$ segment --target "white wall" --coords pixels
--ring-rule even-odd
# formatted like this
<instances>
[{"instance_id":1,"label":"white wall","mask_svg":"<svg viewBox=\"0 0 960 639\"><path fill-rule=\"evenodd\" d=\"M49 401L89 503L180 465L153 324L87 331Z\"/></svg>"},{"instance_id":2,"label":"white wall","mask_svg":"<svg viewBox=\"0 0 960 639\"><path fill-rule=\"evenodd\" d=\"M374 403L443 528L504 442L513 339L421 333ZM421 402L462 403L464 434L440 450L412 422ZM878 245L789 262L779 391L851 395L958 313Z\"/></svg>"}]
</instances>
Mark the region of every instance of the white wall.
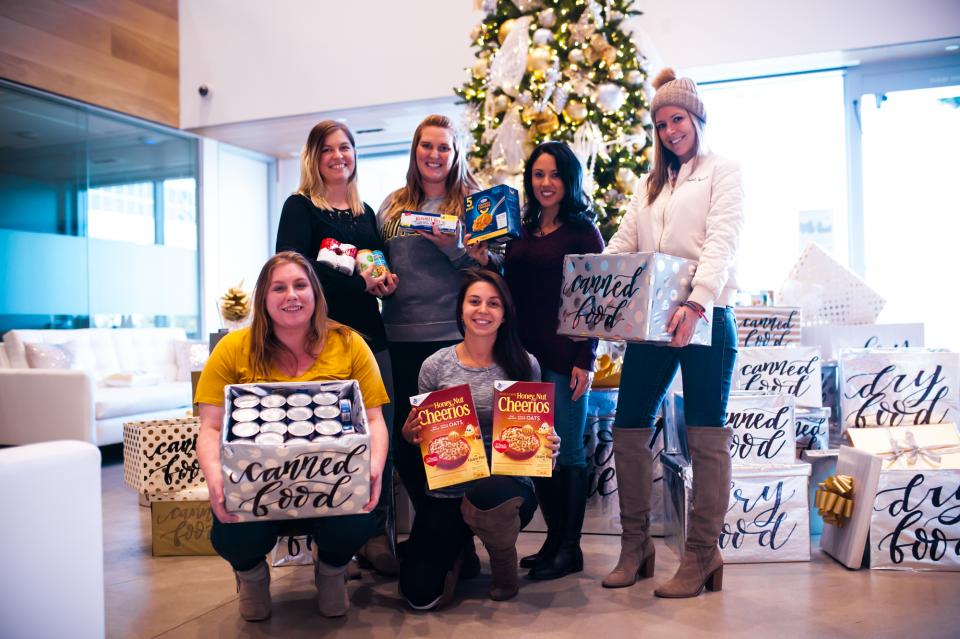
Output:
<instances>
[{"instance_id":1,"label":"white wall","mask_svg":"<svg viewBox=\"0 0 960 639\"><path fill-rule=\"evenodd\" d=\"M468 33L483 15L473 10L474 0L356 0L352 3L312 0L286 0L282 3L257 0L180 0L180 30L181 128L191 128L274 117L451 96L473 58ZM640 0L637 5L645 14L634 21L642 29L647 54L681 69L952 37L960 34L960 2L953 0L735 0L726 3L705 0ZM198 85L207 84L212 92L204 99L197 94Z\"/></svg>"}]
</instances>

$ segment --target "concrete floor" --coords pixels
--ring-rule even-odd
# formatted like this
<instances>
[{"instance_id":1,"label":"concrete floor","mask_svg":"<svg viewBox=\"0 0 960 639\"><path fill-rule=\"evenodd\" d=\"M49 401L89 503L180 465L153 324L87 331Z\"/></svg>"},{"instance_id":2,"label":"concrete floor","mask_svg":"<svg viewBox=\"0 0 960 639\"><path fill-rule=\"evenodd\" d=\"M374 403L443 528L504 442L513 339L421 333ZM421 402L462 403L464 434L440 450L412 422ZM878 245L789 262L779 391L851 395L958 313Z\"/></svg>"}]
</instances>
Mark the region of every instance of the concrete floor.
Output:
<instances>
[{"instance_id":1,"label":"concrete floor","mask_svg":"<svg viewBox=\"0 0 960 639\"><path fill-rule=\"evenodd\" d=\"M122 463L112 462L103 467L105 568L107 636L125 639L139 637L314 637L318 635L364 639L404 637L557 637L730 637L753 633L760 637L960 637L960 576L956 573L921 573L848 570L816 550L811 563L735 565L725 567L724 590L687 600L661 600L652 596L653 585L670 577L677 565L674 555L659 542L656 578L619 591L603 589L599 582L615 561L619 545L617 537L591 535L584 538L585 572L553 582L522 582L519 597L506 603L486 599L487 574L460 584L457 602L437 614L409 612L397 595L396 582L365 573L362 580L350 582L352 609L345 618L328 620L315 613L311 567L273 568L273 617L266 622L247 624L238 617L234 579L228 564L217 557L152 558L151 554L149 509L139 507L136 494L123 485ZM523 533L519 543L521 554L535 551L543 539L541 534Z\"/></svg>"}]
</instances>

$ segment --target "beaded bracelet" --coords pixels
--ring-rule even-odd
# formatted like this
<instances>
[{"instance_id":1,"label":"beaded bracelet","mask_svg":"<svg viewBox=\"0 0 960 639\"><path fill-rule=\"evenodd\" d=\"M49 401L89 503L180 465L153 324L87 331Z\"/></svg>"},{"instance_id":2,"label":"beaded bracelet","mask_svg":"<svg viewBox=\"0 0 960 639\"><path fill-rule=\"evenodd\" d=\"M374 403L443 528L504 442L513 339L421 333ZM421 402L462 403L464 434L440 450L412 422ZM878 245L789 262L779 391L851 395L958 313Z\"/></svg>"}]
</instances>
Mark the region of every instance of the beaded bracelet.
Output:
<instances>
[{"instance_id":1,"label":"beaded bracelet","mask_svg":"<svg viewBox=\"0 0 960 639\"><path fill-rule=\"evenodd\" d=\"M698 316L701 319L708 323L710 323L706 315L705 308L699 304L695 302L689 301L680 302L680 306L684 307L689 308L695 312Z\"/></svg>"}]
</instances>

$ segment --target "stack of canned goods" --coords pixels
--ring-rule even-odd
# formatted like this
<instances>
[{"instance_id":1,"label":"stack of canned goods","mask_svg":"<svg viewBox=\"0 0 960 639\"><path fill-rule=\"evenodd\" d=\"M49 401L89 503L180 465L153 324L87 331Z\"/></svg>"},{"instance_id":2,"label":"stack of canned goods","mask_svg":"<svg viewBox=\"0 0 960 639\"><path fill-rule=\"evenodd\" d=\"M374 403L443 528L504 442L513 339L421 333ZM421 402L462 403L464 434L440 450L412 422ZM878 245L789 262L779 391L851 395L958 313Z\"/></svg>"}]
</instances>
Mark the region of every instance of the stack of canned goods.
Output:
<instances>
[{"instance_id":1,"label":"stack of canned goods","mask_svg":"<svg viewBox=\"0 0 960 639\"><path fill-rule=\"evenodd\" d=\"M339 399L337 394L332 392L311 393L295 390L286 394L275 392L264 396L242 393L232 399L229 440L234 443L279 444L305 443L327 437L334 437L355 432L352 420L352 402L348 399Z\"/></svg>"}]
</instances>

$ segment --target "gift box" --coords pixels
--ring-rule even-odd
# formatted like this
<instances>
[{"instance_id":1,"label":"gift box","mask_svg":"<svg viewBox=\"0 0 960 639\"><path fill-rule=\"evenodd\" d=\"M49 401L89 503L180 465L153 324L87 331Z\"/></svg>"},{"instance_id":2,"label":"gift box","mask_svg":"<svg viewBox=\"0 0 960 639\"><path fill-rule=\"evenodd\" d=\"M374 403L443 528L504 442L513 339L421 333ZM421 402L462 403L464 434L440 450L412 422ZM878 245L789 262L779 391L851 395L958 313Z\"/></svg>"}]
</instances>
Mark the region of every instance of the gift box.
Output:
<instances>
[{"instance_id":1,"label":"gift box","mask_svg":"<svg viewBox=\"0 0 960 639\"><path fill-rule=\"evenodd\" d=\"M803 345L820 347L823 360L838 360L841 350L861 348L893 348L924 347L924 325L920 323L906 323L904 324L883 324L808 326L803 329L801 339Z\"/></svg>"},{"instance_id":2,"label":"gift box","mask_svg":"<svg viewBox=\"0 0 960 639\"><path fill-rule=\"evenodd\" d=\"M747 306L745 307L736 307L735 311L738 333L738 344L742 347L765 346L782 346L801 345L801 311L799 307Z\"/></svg>"},{"instance_id":3,"label":"gift box","mask_svg":"<svg viewBox=\"0 0 960 639\"><path fill-rule=\"evenodd\" d=\"M212 515L207 488L203 487L155 495L150 502L151 520L152 556L181 556L216 555L210 540L212 524Z\"/></svg>"},{"instance_id":4,"label":"gift box","mask_svg":"<svg viewBox=\"0 0 960 639\"><path fill-rule=\"evenodd\" d=\"M843 429L841 425L838 362L834 361L822 362L821 371L821 387L822 407L831 409L828 420L829 428L829 448L839 448L842 443Z\"/></svg>"},{"instance_id":5,"label":"gift box","mask_svg":"<svg viewBox=\"0 0 960 639\"><path fill-rule=\"evenodd\" d=\"M242 522L359 514L370 497L370 437L363 400L358 383L354 380L317 382L293 382L229 385L225 389L225 411L221 445L221 452L226 510L238 516ZM243 410L260 411L262 421L245 421L236 412ZM269 410L285 412L286 416L278 420L263 415ZM257 437L270 434L259 443L246 434L262 428ZM301 435L300 427L314 429L311 435ZM259 398L261 410L248 405ZM300 413L310 413L310 419L296 419ZM340 415L340 419L330 418L333 413Z\"/></svg>"},{"instance_id":6,"label":"gift box","mask_svg":"<svg viewBox=\"0 0 960 639\"><path fill-rule=\"evenodd\" d=\"M661 410L664 420L663 445L664 452L688 463L690 458L687 440L683 393L678 391L668 393Z\"/></svg>"},{"instance_id":7,"label":"gift box","mask_svg":"<svg viewBox=\"0 0 960 639\"><path fill-rule=\"evenodd\" d=\"M738 390L757 391L788 394L795 397L796 406L813 407L821 407L821 359L818 349L814 347L748 347L739 349L733 380L733 387Z\"/></svg>"},{"instance_id":8,"label":"gift box","mask_svg":"<svg viewBox=\"0 0 960 639\"><path fill-rule=\"evenodd\" d=\"M552 452L547 446L547 437L552 434L555 422L554 403L554 383L495 380L494 385L494 398L492 434L491 474L536 477L552 477L553 463Z\"/></svg>"},{"instance_id":9,"label":"gift box","mask_svg":"<svg viewBox=\"0 0 960 639\"><path fill-rule=\"evenodd\" d=\"M816 505L816 492L820 483L825 481L832 475L836 474L836 466L839 451L835 448L825 450L804 450L800 456L800 460L811 465L811 476L808 494L809 500L809 512L810 532L811 536L822 535L824 523L823 518Z\"/></svg>"},{"instance_id":10,"label":"gift box","mask_svg":"<svg viewBox=\"0 0 960 639\"><path fill-rule=\"evenodd\" d=\"M775 393L734 392L729 393L725 426L733 431L730 452L734 465L758 466L787 465L794 463L796 459L795 418L795 398L791 395Z\"/></svg>"},{"instance_id":11,"label":"gift box","mask_svg":"<svg viewBox=\"0 0 960 639\"><path fill-rule=\"evenodd\" d=\"M206 486L196 455L196 443L200 428L199 417L184 417L186 418L125 422L123 428L124 480L127 485L147 497L193 488Z\"/></svg>"},{"instance_id":12,"label":"gift box","mask_svg":"<svg viewBox=\"0 0 960 639\"><path fill-rule=\"evenodd\" d=\"M692 291L692 280L698 264L694 261L661 253L650 252L607 255L566 255L564 261L558 334L564 335L640 342L669 343L672 337L667 328L673 314L682 302L687 300ZM710 345L711 325L702 321L698 323L690 344Z\"/></svg>"},{"instance_id":13,"label":"gift box","mask_svg":"<svg viewBox=\"0 0 960 639\"><path fill-rule=\"evenodd\" d=\"M492 188L464 197L464 208L465 229L471 236L467 243L472 244L479 242L501 243L520 237L521 229L521 217L518 190L506 185L497 185Z\"/></svg>"},{"instance_id":14,"label":"gift box","mask_svg":"<svg viewBox=\"0 0 960 639\"><path fill-rule=\"evenodd\" d=\"M946 351L920 348L896 348L892 349L850 349L840 353L839 372L841 425L846 428L947 423L960 421L960 355Z\"/></svg>"},{"instance_id":15,"label":"gift box","mask_svg":"<svg viewBox=\"0 0 960 639\"><path fill-rule=\"evenodd\" d=\"M314 563L313 554L313 539L308 535L288 535L278 537L277 542L271 553L271 565L275 567L311 565Z\"/></svg>"},{"instance_id":16,"label":"gift box","mask_svg":"<svg viewBox=\"0 0 960 639\"><path fill-rule=\"evenodd\" d=\"M417 411L421 427L421 451L428 487L432 490L463 483L489 476L489 470L481 432L469 385L464 384L411 397L409 402Z\"/></svg>"},{"instance_id":17,"label":"gift box","mask_svg":"<svg viewBox=\"0 0 960 639\"><path fill-rule=\"evenodd\" d=\"M852 429L846 432L852 445L840 448L835 476L819 486L817 501L822 511L827 513L821 541L821 549L849 568L856 569L867 565L871 568L903 570L960 570L960 517L960 437L953 423L885 428Z\"/></svg>"},{"instance_id":18,"label":"gift box","mask_svg":"<svg viewBox=\"0 0 960 639\"><path fill-rule=\"evenodd\" d=\"M795 428L795 439L798 452L806 450L822 450L830 448L829 438L830 434L830 421L831 412L830 408L812 408L800 407L795 410L794 418Z\"/></svg>"}]
</instances>

